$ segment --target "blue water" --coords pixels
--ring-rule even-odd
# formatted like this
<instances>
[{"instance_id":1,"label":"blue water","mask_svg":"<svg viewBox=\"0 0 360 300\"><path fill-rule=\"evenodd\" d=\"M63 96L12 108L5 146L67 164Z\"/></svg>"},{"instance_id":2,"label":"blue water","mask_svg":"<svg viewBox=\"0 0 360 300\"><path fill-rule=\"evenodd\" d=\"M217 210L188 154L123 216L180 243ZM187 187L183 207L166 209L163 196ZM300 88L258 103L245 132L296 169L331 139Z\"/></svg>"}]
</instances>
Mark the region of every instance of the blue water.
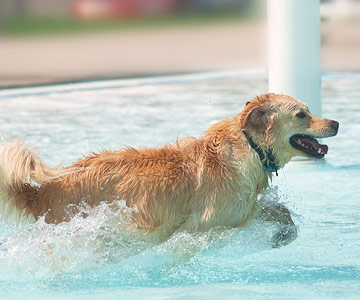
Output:
<instances>
[{"instance_id":1,"label":"blue water","mask_svg":"<svg viewBox=\"0 0 360 300\"><path fill-rule=\"evenodd\" d=\"M293 213L295 222L299 229L299 236L292 244L278 249L271 249L271 236L277 230L276 225L254 220L248 228L219 230L195 234L179 233L161 245L151 244L126 230L128 210L120 200L116 211L104 204L94 209L82 208L90 215L85 219L79 215L70 222L56 225L46 224L42 218L34 224L16 225L2 221L0 228L0 299L232 299L359 299L360 291L360 138L360 74L339 73L323 75L323 116L340 121L339 136L322 141L329 145L329 153L325 160L314 163L297 161L285 166L262 199L284 203ZM262 75L244 75L234 74L230 76L198 76L185 81L182 77L159 82L155 80L89 83L84 86L69 85L26 90L0 91L0 134L6 138L16 137L36 146L46 162L52 166L69 164L89 152L105 149L118 149L124 146L155 146L175 141L179 137L198 136L213 123L238 113L247 101L255 95L267 92L266 77Z\"/></svg>"}]
</instances>

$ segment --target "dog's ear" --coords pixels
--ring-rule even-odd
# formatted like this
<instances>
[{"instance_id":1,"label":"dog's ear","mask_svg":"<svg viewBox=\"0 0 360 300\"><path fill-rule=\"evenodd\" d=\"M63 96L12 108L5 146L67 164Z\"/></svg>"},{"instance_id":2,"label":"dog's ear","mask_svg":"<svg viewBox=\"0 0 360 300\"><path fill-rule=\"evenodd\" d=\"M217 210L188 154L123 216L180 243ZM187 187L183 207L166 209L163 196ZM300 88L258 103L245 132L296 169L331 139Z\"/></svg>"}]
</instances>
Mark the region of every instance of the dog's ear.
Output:
<instances>
[{"instance_id":1,"label":"dog's ear","mask_svg":"<svg viewBox=\"0 0 360 300\"><path fill-rule=\"evenodd\" d=\"M242 125L242 128L250 132L253 132L259 134L266 134L272 126L273 124L273 112L270 108L262 106L258 106L251 109L245 118L245 119Z\"/></svg>"}]
</instances>

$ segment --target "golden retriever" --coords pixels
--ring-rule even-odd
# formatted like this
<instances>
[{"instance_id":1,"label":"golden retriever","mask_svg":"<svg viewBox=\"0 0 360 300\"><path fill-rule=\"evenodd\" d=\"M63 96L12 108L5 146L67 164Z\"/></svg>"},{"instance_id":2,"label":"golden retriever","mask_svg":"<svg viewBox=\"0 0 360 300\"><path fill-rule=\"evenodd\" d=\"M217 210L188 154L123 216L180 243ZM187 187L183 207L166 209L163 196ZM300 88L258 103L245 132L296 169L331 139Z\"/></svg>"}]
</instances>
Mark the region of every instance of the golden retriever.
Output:
<instances>
[{"instance_id":1,"label":"golden retriever","mask_svg":"<svg viewBox=\"0 0 360 300\"><path fill-rule=\"evenodd\" d=\"M153 234L161 240L165 240L178 230L197 231L206 231L215 227L237 227L244 226L255 217L260 216L267 221L274 221L282 224L293 225L290 213L283 205L260 207L256 197L268 187L269 179L289 162L292 157L299 156L314 158L322 158L328 152L328 146L319 144L316 138L323 138L335 136L338 130L338 122L311 115L306 105L290 96L275 94L265 94L248 102L242 112L229 119L218 122L209 128L200 139L191 137L177 141L173 144L153 149L145 148L127 148L117 151L106 151L88 156L65 168L50 168L44 164L31 147L16 141L2 143L0 147L0 201L6 212L13 211L21 218L36 219L45 215L45 221L49 223L68 221L71 217L66 209L69 205L75 206L84 201L91 206L96 206L102 201L110 202L120 199L125 200L128 207L133 208L132 219L139 231ZM275 246L292 239L288 234L283 234L276 240Z\"/></svg>"}]
</instances>

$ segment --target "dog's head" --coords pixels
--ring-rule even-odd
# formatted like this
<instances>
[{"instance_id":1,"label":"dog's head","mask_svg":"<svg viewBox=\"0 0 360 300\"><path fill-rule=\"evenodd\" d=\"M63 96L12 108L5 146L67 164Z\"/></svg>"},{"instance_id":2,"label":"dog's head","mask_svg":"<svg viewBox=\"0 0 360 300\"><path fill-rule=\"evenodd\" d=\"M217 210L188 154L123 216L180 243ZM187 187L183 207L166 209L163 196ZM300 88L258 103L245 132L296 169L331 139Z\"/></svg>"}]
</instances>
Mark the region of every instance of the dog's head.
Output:
<instances>
[{"instance_id":1,"label":"dog's head","mask_svg":"<svg viewBox=\"0 0 360 300\"><path fill-rule=\"evenodd\" d=\"M276 94L265 94L254 99L246 104L245 108L239 115L242 129L246 131L261 148L266 149L271 149L276 157L280 166L284 166L293 156L301 156L313 158L322 158L328 153L328 147L319 143L315 138L325 138L335 136L338 131L339 123L335 121L314 116L309 111L307 105L289 96Z\"/></svg>"}]
</instances>

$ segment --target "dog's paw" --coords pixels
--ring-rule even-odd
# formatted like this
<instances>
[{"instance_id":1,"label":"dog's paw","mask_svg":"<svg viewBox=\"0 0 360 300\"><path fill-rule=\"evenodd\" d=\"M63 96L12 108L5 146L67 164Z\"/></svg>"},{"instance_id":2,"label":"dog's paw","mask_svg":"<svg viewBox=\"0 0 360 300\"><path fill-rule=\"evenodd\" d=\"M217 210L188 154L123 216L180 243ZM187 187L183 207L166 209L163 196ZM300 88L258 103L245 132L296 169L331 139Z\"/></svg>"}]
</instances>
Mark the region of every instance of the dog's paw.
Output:
<instances>
[{"instance_id":1,"label":"dog's paw","mask_svg":"<svg viewBox=\"0 0 360 300\"><path fill-rule=\"evenodd\" d=\"M279 229L281 229L276 233L272 236L273 242L273 248L278 248L289 244L294 241L297 237L297 233L298 231L297 226L293 225L285 225L281 224Z\"/></svg>"}]
</instances>

